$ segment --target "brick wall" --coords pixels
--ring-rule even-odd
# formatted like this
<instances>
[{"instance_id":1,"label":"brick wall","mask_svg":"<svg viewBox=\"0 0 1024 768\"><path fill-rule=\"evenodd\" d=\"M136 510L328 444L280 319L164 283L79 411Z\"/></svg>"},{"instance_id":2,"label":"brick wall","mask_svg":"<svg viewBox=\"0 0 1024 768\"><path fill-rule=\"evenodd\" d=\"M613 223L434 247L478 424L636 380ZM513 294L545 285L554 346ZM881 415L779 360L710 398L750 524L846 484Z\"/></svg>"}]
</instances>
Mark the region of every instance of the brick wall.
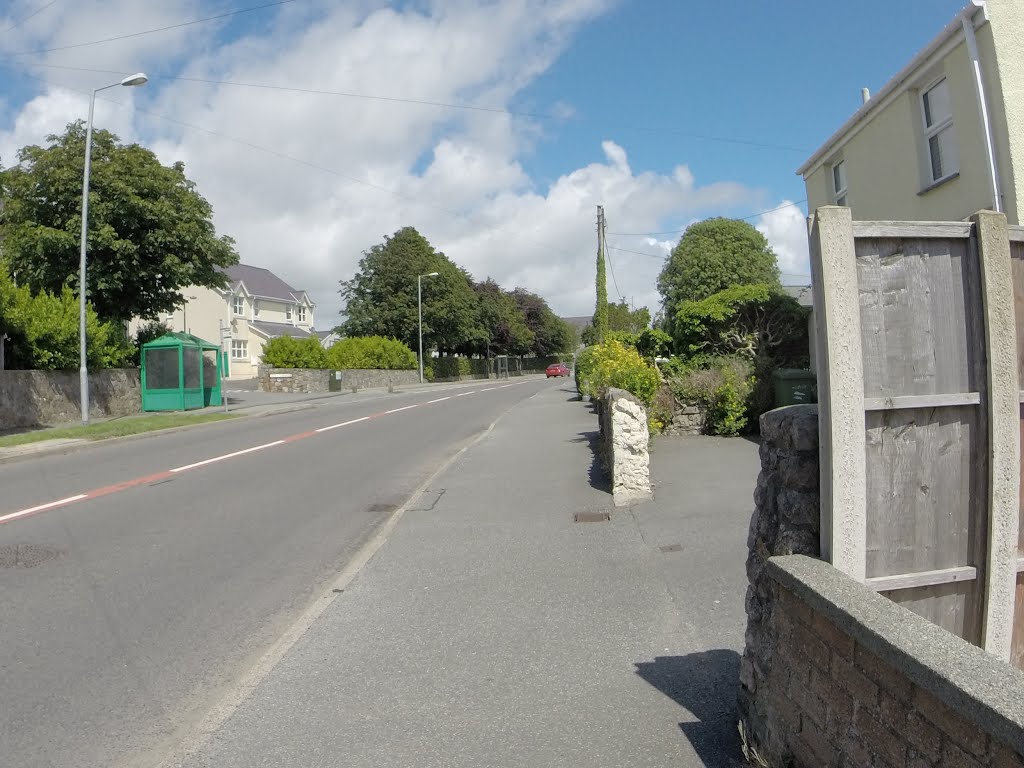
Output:
<instances>
[{"instance_id":1,"label":"brick wall","mask_svg":"<svg viewBox=\"0 0 1024 768\"><path fill-rule=\"evenodd\" d=\"M773 581L773 612L766 628L769 641L768 667L754 695L761 704L744 726L759 753L772 765L817 768L826 766L896 768L1024 768L1024 674L944 631L836 571L830 565L802 556L773 558L768 569Z\"/></svg>"}]
</instances>

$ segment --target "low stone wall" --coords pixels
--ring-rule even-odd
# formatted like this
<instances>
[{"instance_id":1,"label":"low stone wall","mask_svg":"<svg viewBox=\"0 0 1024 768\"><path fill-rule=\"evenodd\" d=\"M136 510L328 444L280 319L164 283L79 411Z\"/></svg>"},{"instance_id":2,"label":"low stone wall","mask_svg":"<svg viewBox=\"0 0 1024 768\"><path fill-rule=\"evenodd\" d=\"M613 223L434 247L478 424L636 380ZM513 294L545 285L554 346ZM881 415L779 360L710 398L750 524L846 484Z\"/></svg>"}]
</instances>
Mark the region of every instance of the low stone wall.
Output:
<instances>
[{"instance_id":1,"label":"low stone wall","mask_svg":"<svg viewBox=\"0 0 1024 768\"><path fill-rule=\"evenodd\" d=\"M703 433L705 424L705 413L699 406L691 404L685 405L676 404L672 418L663 431L663 434L674 435L699 435Z\"/></svg>"},{"instance_id":2,"label":"low stone wall","mask_svg":"<svg viewBox=\"0 0 1024 768\"><path fill-rule=\"evenodd\" d=\"M742 722L748 747L753 747L766 765L800 768L887 766L891 767L1024 768L1024 673L898 605L818 559L797 555L771 558L766 566L775 608L764 630L766 639L755 695L758 705Z\"/></svg>"},{"instance_id":3,"label":"low stone wall","mask_svg":"<svg viewBox=\"0 0 1024 768\"><path fill-rule=\"evenodd\" d=\"M408 370L346 369L342 370L277 368L270 366L260 366L258 374L259 388L266 392L293 393L325 393L330 391L331 379L340 374L340 386L342 391L350 391L353 386L359 389L413 384L418 383L418 370Z\"/></svg>"},{"instance_id":4,"label":"low stone wall","mask_svg":"<svg viewBox=\"0 0 1024 768\"><path fill-rule=\"evenodd\" d=\"M0 370L0 431L66 423L78 421L81 416L79 371ZM117 417L141 412L141 383L139 369L109 369L90 374L90 418Z\"/></svg>"},{"instance_id":5,"label":"low stone wall","mask_svg":"<svg viewBox=\"0 0 1024 768\"><path fill-rule=\"evenodd\" d=\"M766 701L757 694L763 689L774 641L770 628L774 605L772 582L767 573L768 559L777 555L803 554L818 557L820 550L819 536L820 520L818 434L817 405L796 405L769 411L760 417L761 444L760 449L761 468L754 496L755 507L748 531L746 569L748 581L745 603L747 618L744 653L741 660L738 705L741 720L763 722L766 718Z\"/></svg>"},{"instance_id":6,"label":"low stone wall","mask_svg":"<svg viewBox=\"0 0 1024 768\"><path fill-rule=\"evenodd\" d=\"M611 479L613 501L616 506L626 505L633 502L651 498L648 445L650 440L646 409L637 398L624 390L611 388L597 401L600 423L600 448L604 465Z\"/></svg>"}]
</instances>

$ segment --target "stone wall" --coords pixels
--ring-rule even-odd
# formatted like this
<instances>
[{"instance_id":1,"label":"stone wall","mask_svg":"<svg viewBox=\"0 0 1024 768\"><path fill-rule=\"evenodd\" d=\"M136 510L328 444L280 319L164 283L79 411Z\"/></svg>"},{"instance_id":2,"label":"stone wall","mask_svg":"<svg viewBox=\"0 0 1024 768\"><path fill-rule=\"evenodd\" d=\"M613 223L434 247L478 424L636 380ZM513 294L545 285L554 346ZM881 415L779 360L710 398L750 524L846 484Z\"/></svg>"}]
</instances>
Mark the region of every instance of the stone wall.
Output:
<instances>
[{"instance_id":1,"label":"stone wall","mask_svg":"<svg viewBox=\"0 0 1024 768\"><path fill-rule=\"evenodd\" d=\"M79 421L81 416L79 372L74 371L0 370L0 431L61 424ZM128 415L141 412L141 388L139 369L110 369L90 373L90 418L102 418Z\"/></svg>"},{"instance_id":2,"label":"stone wall","mask_svg":"<svg viewBox=\"0 0 1024 768\"><path fill-rule=\"evenodd\" d=\"M774 641L770 628L773 609L773 587L767 572L768 558L778 555L802 554L817 557L820 551L819 539L820 521L818 435L817 405L796 405L768 411L760 417L761 444L760 449L761 468L754 496L755 506L748 531L746 570L749 583L746 594L747 627L745 637L745 648L740 667L739 710L741 720L764 721L766 700L756 695L764 686L764 679L771 664L771 653Z\"/></svg>"},{"instance_id":3,"label":"stone wall","mask_svg":"<svg viewBox=\"0 0 1024 768\"><path fill-rule=\"evenodd\" d=\"M752 693L759 705L743 719L746 742L767 765L800 768L868 768L925 768L931 766L967 768L1024 768L1024 673L898 605L822 561L798 555L772 558L764 568L771 585L773 611L765 629L761 674Z\"/></svg>"},{"instance_id":4,"label":"stone wall","mask_svg":"<svg viewBox=\"0 0 1024 768\"><path fill-rule=\"evenodd\" d=\"M350 391L354 385L357 389L405 385L418 383L418 370L397 370L351 369L341 370L276 368L271 366L260 366L258 374L259 386L262 391L285 393L329 393L331 378L340 373L340 391Z\"/></svg>"},{"instance_id":5,"label":"stone wall","mask_svg":"<svg viewBox=\"0 0 1024 768\"><path fill-rule=\"evenodd\" d=\"M597 402L600 422L600 449L603 463L610 477L614 504L620 506L651 497L648 447L650 438L646 410L640 401L633 395L621 389L609 388Z\"/></svg>"},{"instance_id":6,"label":"stone wall","mask_svg":"<svg viewBox=\"0 0 1024 768\"><path fill-rule=\"evenodd\" d=\"M672 418L663 431L663 434L674 435L699 435L703 433L705 425L705 412L696 404L680 404L676 403L673 412Z\"/></svg>"}]
</instances>

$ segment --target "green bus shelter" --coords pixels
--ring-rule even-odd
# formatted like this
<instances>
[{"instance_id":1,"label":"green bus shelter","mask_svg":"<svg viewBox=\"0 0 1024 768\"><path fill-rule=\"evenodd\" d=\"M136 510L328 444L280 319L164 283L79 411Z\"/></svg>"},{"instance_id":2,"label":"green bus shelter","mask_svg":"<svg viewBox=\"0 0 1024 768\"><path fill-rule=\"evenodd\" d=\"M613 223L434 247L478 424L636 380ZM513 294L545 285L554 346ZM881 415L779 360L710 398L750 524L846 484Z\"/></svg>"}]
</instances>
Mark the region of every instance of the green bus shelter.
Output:
<instances>
[{"instance_id":1,"label":"green bus shelter","mask_svg":"<svg viewBox=\"0 0 1024 768\"><path fill-rule=\"evenodd\" d=\"M219 346L187 333L171 332L143 345L141 352L142 411L177 411L198 409L222 404L222 354Z\"/></svg>"}]
</instances>

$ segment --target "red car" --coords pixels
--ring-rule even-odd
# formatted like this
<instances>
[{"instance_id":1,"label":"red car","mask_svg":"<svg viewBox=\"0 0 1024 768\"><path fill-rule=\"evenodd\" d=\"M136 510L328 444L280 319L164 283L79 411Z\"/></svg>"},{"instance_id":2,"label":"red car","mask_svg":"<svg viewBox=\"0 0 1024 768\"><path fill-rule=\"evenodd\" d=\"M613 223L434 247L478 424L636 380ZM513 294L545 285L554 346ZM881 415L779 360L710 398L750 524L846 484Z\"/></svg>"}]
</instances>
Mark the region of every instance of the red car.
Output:
<instances>
[{"instance_id":1,"label":"red car","mask_svg":"<svg viewBox=\"0 0 1024 768\"><path fill-rule=\"evenodd\" d=\"M564 363L556 363L547 367L545 372L547 378L564 376L567 377L571 375L569 368Z\"/></svg>"}]
</instances>

